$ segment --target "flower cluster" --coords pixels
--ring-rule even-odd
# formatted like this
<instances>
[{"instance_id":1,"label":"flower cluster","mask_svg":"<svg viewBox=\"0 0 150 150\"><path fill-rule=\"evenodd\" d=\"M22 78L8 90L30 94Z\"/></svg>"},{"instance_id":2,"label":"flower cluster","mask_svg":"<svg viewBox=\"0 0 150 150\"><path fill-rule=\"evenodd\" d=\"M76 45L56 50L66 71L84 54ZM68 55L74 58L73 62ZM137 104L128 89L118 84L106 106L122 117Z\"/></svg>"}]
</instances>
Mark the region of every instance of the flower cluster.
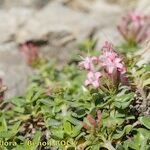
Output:
<instances>
[{"instance_id":1,"label":"flower cluster","mask_svg":"<svg viewBox=\"0 0 150 150\"><path fill-rule=\"evenodd\" d=\"M39 58L39 54L37 46L35 45L31 42L26 42L20 45L20 50L24 57L28 65L33 65Z\"/></svg>"},{"instance_id":2,"label":"flower cluster","mask_svg":"<svg viewBox=\"0 0 150 150\"><path fill-rule=\"evenodd\" d=\"M99 88L101 84L100 85L101 78L107 75L109 77L114 80L118 80L119 78L121 81L121 77L126 73L126 69L124 64L122 60L119 56L115 51L112 44L107 41L106 41L103 47L102 48L102 52L100 56L93 56L89 57L89 56L84 59L84 60L79 63L79 66L86 70L87 70L87 78L85 82L86 87L87 86L91 85L96 88Z\"/></svg>"},{"instance_id":3,"label":"flower cluster","mask_svg":"<svg viewBox=\"0 0 150 150\"><path fill-rule=\"evenodd\" d=\"M132 42L138 44L136 43L140 43L142 42L148 37L150 30L149 20L148 16L145 15L141 13L137 12L131 12L126 15L127 16L122 17L122 19L119 24L117 28L118 28L119 31L126 41L127 40L128 42Z\"/></svg>"}]
</instances>

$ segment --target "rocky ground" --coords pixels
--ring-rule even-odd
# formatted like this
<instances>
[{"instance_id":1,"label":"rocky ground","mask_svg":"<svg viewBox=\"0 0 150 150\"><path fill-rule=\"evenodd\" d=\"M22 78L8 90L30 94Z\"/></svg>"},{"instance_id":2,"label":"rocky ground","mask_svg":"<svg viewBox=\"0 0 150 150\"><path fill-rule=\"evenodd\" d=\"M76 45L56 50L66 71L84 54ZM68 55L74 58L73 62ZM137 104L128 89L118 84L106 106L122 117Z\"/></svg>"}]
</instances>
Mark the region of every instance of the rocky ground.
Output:
<instances>
[{"instance_id":1,"label":"rocky ground","mask_svg":"<svg viewBox=\"0 0 150 150\"><path fill-rule=\"evenodd\" d=\"M99 48L102 42L106 40L110 40L116 44L122 40L119 34L116 29L116 25L121 16L129 9L133 7L132 2L130 6L126 0L71 0L28 0L24 1L16 0L11 1L9 0L0 0L0 75L4 80L5 83L8 87L7 97L11 97L15 95L20 95L24 93L24 90L28 83L28 77L33 73L31 69L26 65L20 54L18 50L18 45L25 42L30 40L40 42L45 41L43 42L47 43L40 47L41 52L50 59L55 58L58 63L64 63L68 60L71 55L70 54L76 53L77 45L83 41L88 38L93 38L98 40L97 48Z\"/></svg>"}]
</instances>

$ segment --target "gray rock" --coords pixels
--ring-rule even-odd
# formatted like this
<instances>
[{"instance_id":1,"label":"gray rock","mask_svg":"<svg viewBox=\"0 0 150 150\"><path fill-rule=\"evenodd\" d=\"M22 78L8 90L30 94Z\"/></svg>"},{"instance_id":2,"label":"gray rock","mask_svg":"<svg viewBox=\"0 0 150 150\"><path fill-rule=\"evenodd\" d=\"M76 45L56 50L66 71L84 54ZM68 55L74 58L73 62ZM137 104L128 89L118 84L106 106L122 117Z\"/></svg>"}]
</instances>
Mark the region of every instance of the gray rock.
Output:
<instances>
[{"instance_id":1,"label":"gray rock","mask_svg":"<svg viewBox=\"0 0 150 150\"><path fill-rule=\"evenodd\" d=\"M99 49L101 48L105 41L111 41L115 45L119 44L123 40L119 33L118 34L117 27L116 27L118 22L124 11L121 7L115 4L110 4L105 2L107 1L99 1L97 0L93 5L91 8L90 12L90 16L96 20L97 20L98 26L97 32L95 33L94 38L97 39L97 47L95 48Z\"/></svg>"},{"instance_id":2,"label":"gray rock","mask_svg":"<svg viewBox=\"0 0 150 150\"><path fill-rule=\"evenodd\" d=\"M150 39L148 39L147 42L144 43L142 48L141 49L141 50L136 53L136 56L138 56L139 60L137 63L137 66L141 67L142 65L146 64L150 64L150 54L149 56L150 52Z\"/></svg>"},{"instance_id":3,"label":"gray rock","mask_svg":"<svg viewBox=\"0 0 150 150\"><path fill-rule=\"evenodd\" d=\"M25 91L26 88L28 84L29 78L33 72L32 71L24 62L21 57L19 52L17 50L6 50L6 48L4 52L4 49L2 52L0 49L0 78L2 78L4 83L8 88L8 90L6 92L6 98L10 98L17 95L22 95ZM11 46L13 49L15 45L13 44ZM9 47L5 46L9 49Z\"/></svg>"},{"instance_id":4,"label":"gray rock","mask_svg":"<svg viewBox=\"0 0 150 150\"><path fill-rule=\"evenodd\" d=\"M78 11L89 12L90 9L92 4L93 4L94 1L88 0L81 0L83 1L79 0L62 0L62 2L64 5L69 7L73 9Z\"/></svg>"},{"instance_id":5,"label":"gray rock","mask_svg":"<svg viewBox=\"0 0 150 150\"><path fill-rule=\"evenodd\" d=\"M33 39L37 40L42 39L46 39L51 43L55 45L62 45L73 40L80 41L88 37L90 33L96 26L96 20L84 13L75 11L59 3L55 2L53 2L48 5L39 12L30 20L28 22L23 28L23 29L18 32L17 37L17 41L19 42L23 42L27 40L31 40Z\"/></svg>"},{"instance_id":6,"label":"gray rock","mask_svg":"<svg viewBox=\"0 0 150 150\"><path fill-rule=\"evenodd\" d=\"M11 0L13 1L7 0L0 0L1 8L6 8L21 7L33 7L31 8L35 7L33 8L38 8L38 9L45 6L47 3L51 1L52 0Z\"/></svg>"},{"instance_id":7,"label":"gray rock","mask_svg":"<svg viewBox=\"0 0 150 150\"><path fill-rule=\"evenodd\" d=\"M124 42L123 39L117 30L116 27L112 28L113 27L108 27L106 28L106 27L104 28L95 34L94 38L97 39L98 39L97 42L96 49L100 50L105 42L105 41L109 41L115 45L113 46L119 45L119 44Z\"/></svg>"},{"instance_id":8,"label":"gray rock","mask_svg":"<svg viewBox=\"0 0 150 150\"><path fill-rule=\"evenodd\" d=\"M5 10L0 10L0 34L1 32L0 40L0 44L6 43L11 41L15 41L15 39L18 29L22 27L28 20L32 18L32 13L35 12L31 9L21 8L11 8L13 9Z\"/></svg>"}]
</instances>

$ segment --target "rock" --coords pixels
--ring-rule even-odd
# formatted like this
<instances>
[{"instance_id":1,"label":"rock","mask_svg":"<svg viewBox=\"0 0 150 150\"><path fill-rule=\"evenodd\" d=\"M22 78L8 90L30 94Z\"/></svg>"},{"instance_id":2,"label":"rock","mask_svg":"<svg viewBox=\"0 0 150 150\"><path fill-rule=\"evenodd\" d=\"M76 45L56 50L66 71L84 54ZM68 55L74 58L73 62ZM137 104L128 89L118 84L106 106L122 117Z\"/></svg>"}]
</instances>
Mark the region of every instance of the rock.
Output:
<instances>
[{"instance_id":1,"label":"rock","mask_svg":"<svg viewBox=\"0 0 150 150\"><path fill-rule=\"evenodd\" d=\"M90 36L94 29L102 30L101 29L110 27L115 25L116 19L120 14L122 12L121 8L116 5L111 5L105 2L96 0L92 2L84 0L85 1L81 3L86 3L85 8L89 10L89 13L85 12L74 10L69 6L62 3L53 1L47 5L42 9L40 11L36 11L32 9L26 8L22 8L18 7L7 10L3 10L0 16L0 20L6 20L0 23L0 33L1 31L0 43L6 43L4 42L14 41L18 43L22 43L29 40L46 40L51 44L49 45L61 46L65 45L71 41L73 41L77 43L82 41ZM80 6L80 1L69 0L68 4L72 3L75 5ZM110 19L103 19L108 18Z\"/></svg>"},{"instance_id":2,"label":"rock","mask_svg":"<svg viewBox=\"0 0 150 150\"><path fill-rule=\"evenodd\" d=\"M18 32L17 37L17 42L23 42L25 41L34 39L35 40L43 39L47 39L51 44L56 46L59 45L59 46L68 43L73 40L77 41L81 41L86 38L88 37L91 32L96 26L96 20L93 19L86 14L81 12L77 12L67 7L66 7L62 4L55 2L53 2L48 5L39 12L30 20L28 22L23 28L23 29Z\"/></svg>"},{"instance_id":3,"label":"rock","mask_svg":"<svg viewBox=\"0 0 150 150\"><path fill-rule=\"evenodd\" d=\"M119 44L123 40L116 28L118 22L124 11L121 7L115 4L111 4L107 3L104 1L99 1L97 0L93 5L91 8L91 11L90 16L96 20L97 20L98 26L97 32L95 33L94 38L95 39L97 40L97 44L96 48L99 49L100 49L105 41L111 41L115 45Z\"/></svg>"},{"instance_id":4,"label":"rock","mask_svg":"<svg viewBox=\"0 0 150 150\"><path fill-rule=\"evenodd\" d=\"M150 54L149 56L150 52L150 40L148 40L145 44L144 42L143 48L139 51L136 53L136 56L140 57L139 58L139 62L138 60L137 66L141 66L145 64L150 64Z\"/></svg>"},{"instance_id":5,"label":"rock","mask_svg":"<svg viewBox=\"0 0 150 150\"><path fill-rule=\"evenodd\" d=\"M105 41L109 41L113 43L114 46L119 45L121 43L123 43L123 39L115 27L114 28L110 27L106 28L105 28L96 33L94 37L97 41L96 49L100 50L105 42Z\"/></svg>"},{"instance_id":6,"label":"rock","mask_svg":"<svg viewBox=\"0 0 150 150\"><path fill-rule=\"evenodd\" d=\"M89 0L81 0L83 1L79 0L62 0L62 3L67 6L75 10L80 11L89 12L89 11L91 7L91 5L93 2Z\"/></svg>"},{"instance_id":7,"label":"rock","mask_svg":"<svg viewBox=\"0 0 150 150\"><path fill-rule=\"evenodd\" d=\"M90 12L89 16L90 15L94 20L96 20L99 25L99 29L100 29L104 27L109 27L107 26L112 27L110 26L114 27L115 24L116 26L116 23L119 18L123 13L124 10L119 6L115 4L111 4L107 3L106 2L102 0L102 1L97 0L91 7Z\"/></svg>"},{"instance_id":8,"label":"rock","mask_svg":"<svg viewBox=\"0 0 150 150\"><path fill-rule=\"evenodd\" d=\"M0 47L0 78L2 78L4 83L8 88L8 90L6 92L6 99L17 95L18 96L23 94L24 93L27 86L28 85L29 77L33 73L30 68L26 65L22 59L22 58L17 50L6 50L6 49L2 51ZM15 48L15 46L16 45L12 44L11 48Z\"/></svg>"},{"instance_id":9,"label":"rock","mask_svg":"<svg viewBox=\"0 0 150 150\"><path fill-rule=\"evenodd\" d=\"M135 7L136 11L139 11L144 13L148 15L150 14L150 1L148 0L142 1L138 0L136 5L136 9Z\"/></svg>"},{"instance_id":10,"label":"rock","mask_svg":"<svg viewBox=\"0 0 150 150\"><path fill-rule=\"evenodd\" d=\"M13 9L5 10L0 10L0 34L1 32L0 40L0 44L5 43L12 41L15 41L15 39L18 29L22 27L26 21L27 23L27 21L32 18L31 16L33 12L33 10L32 9L20 8L11 8Z\"/></svg>"},{"instance_id":11,"label":"rock","mask_svg":"<svg viewBox=\"0 0 150 150\"><path fill-rule=\"evenodd\" d=\"M38 9L45 6L47 3L51 1L52 0L12 0L14 1L6 0L0 0L1 7L3 8L7 8L20 7L26 7L30 8L28 7L32 8L30 7L34 8L38 8Z\"/></svg>"},{"instance_id":12,"label":"rock","mask_svg":"<svg viewBox=\"0 0 150 150\"><path fill-rule=\"evenodd\" d=\"M0 39L0 43L2 43L7 42L12 40L15 35L15 33L17 29L17 25L15 21L12 17L8 16L10 15L5 13L1 10L0 11L0 15L1 13L0 18L1 22L0 23L0 32L1 34Z\"/></svg>"}]
</instances>

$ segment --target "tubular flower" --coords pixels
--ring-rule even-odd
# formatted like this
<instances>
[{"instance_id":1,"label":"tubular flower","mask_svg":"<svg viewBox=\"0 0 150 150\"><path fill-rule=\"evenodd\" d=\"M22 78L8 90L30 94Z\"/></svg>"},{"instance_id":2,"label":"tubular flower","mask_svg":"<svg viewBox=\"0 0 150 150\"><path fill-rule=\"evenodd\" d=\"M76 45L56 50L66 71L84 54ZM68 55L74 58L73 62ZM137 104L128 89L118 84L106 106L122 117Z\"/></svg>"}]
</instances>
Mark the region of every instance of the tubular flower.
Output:
<instances>
[{"instance_id":1,"label":"tubular flower","mask_svg":"<svg viewBox=\"0 0 150 150\"><path fill-rule=\"evenodd\" d=\"M93 71L94 69L94 64L98 62L98 58L96 57L86 57L83 61L79 63L79 66L87 70Z\"/></svg>"},{"instance_id":2,"label":"tubular flower","mask_svg":"<svg viewBox=\"0 0 150 150\"><path fill-rule=\"evenodd\" d=\"M105 78L105 76L108 76L110 80L112 80L114 84L118 85L119 82L125 81L125 77L126 69L124 64L122 60L119 56L115 51L112 43L106 41L103 47L102 48L102 52L100 56L96 57L97 56L86 57L83 61L79 63L79 66L87 70L87 78L85 81L85 85L87 86L91 85L95 88L99 88L100 87L102 88L104 82L100 82L100 78ZM102 85L102 86L99 85L103 84Z\"/></svg>"},{"instance_id":3,"label":"tubular flower","mask_svg":"<svg viewBox=\"0 0 150 150\"><path fill-rule=\"evenodd\" d=\"M102 76L100 72L94 72L96 73L92 72L89 72L87 76L87 80L85 81L85 85L88 86L88 85L92 85L96 88L98 88L100 85L100 77Z\"/></svg>"},{"instance_id":4,"label":"tubular flower","mask_svg":"<svg viewBox=\"0 0 150 150\"><path fill-rule=\"evenodd\" d=\"M118 28L119 31L126 41L127 40L129 42L140 43L144 41L148 36L149 35L150 27L149 23L148 18L147 16L138 12L130 12L130 13L123 17L122 18L122 19L119 24L117 28Z\"/></svg>"},{"instance_id":5,"label":"tubular flower","mask_svg":"<svg viewBox=\"0 0 150 150\"><path fill-rule=\"evenodd\" d=\"M105 45L109 45L110 45L107 49L103 49L102 55L99 57L100 61L101 62L103 67L105 68L108 73L108 74L112 75L113 73L118 72L121 74L124 74L126 71L126 69L123 63L122 64L122 60L121 57L120 59L118 55L114 50L111 43L106 42L105 44L103 47L107 47Z\"/></svg>"}]
</instances>

